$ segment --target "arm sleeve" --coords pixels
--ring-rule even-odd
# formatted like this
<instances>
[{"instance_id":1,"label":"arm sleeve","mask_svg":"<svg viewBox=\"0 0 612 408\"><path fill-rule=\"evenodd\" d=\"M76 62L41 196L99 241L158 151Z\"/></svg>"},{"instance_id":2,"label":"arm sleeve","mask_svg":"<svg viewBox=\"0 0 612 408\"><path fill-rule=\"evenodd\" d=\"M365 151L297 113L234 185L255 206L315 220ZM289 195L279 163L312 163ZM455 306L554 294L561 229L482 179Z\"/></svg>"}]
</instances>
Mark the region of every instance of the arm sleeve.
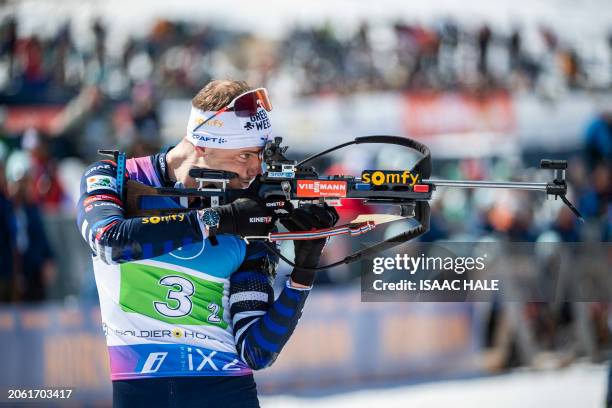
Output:
<instances>
[{"instance_id":1,"label":"arm sleeve","mask_svg":"<svg viewBox=\"0 0 612 408\"><path fill-rule=\"evenodd\" d=\"M185 245L204 239L206 234L199 222L195 211L160 217L137 217L128 219L124 218L124 206L117 192L116 183L117 171L116 164L111 161L99 161L88 167L81 180L80 191L81 195L77 205L77 224L83 237L95 255L107 264L118 263L150 258L164 254Z\"/></svg>"},{"instance_id":2,"label":"arm sleeve","mask_svg":"<svg viewBox=\"0 0 612 408\"><path fill-rule=\"evenodd\" d=\"M236 346L241 359L252 369L257 370L270 366L275 360L280 352L291 336L301 315L309 290L302 290L294 289L286 285L275 302L274 293L271 282L272 277L264 271L247 270L235 272L230 279L230 311L232 319ZM252 260L266 256L271 257L262 245L255 242L247 247L247 260ZM277 259L271 259L275 264Z\"/></svg>"}]
</instances>

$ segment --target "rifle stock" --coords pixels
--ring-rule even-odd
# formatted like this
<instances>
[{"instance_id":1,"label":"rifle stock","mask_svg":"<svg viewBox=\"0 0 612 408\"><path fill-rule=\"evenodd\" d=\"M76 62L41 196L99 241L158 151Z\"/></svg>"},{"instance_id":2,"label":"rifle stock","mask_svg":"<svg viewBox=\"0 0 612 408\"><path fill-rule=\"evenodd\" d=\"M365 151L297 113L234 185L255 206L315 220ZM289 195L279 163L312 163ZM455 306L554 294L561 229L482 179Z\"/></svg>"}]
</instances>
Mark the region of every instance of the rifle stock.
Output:
<instances>
[{"instance_id":1,"label":"rifle stock","mask_svg":"<svg viewBox=\"0 0 612 408\"><path fill-rule=\"evenodd\" d=\"M126 184L125 198L124 202L125 208L125 217L128 218L140 217L159 216L165 215L167 212L161 209L141 209L140 206L141 197L146 196L157 196L161 195L156 188L149 186L133 180L128 180Z\"/></svg>"}]
</instances>

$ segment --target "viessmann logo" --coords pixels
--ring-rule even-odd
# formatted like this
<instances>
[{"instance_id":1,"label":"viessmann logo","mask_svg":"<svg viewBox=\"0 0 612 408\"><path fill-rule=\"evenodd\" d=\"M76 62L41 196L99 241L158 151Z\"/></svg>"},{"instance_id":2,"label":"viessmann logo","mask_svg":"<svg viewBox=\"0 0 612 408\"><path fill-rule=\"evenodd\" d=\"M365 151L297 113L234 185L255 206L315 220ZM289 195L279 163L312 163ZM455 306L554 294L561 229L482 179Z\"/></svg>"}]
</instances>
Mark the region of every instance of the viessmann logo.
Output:
<instances>
[{"instance_id":1,"label":"viessmann logo","mask_svg":"<svg viewBox=\"0 0 612 408\"><path fill-rule=\"evenodd\" d=\"M347 183L344 181L325 181L303 180L297 180L297 197L346 197L347 189Z\"/></svg>"}]
</instances>

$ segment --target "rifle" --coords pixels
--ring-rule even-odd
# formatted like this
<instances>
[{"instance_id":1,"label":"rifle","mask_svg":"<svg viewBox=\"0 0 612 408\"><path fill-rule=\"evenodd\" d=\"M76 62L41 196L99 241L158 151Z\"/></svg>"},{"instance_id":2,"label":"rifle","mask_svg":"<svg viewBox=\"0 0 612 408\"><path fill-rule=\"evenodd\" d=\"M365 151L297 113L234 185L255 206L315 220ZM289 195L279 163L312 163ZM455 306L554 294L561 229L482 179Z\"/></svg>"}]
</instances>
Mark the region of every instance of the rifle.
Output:
<instances>
[{"instance_id":1,"label":"rifle","mask_svg":"<svg viewBox=\"0 0 612 408\"><path fill-rule=\"evenodd\" d=\"M308 231L274 232L266 236L244 236L245 241L262 240L272 252L291 265L296 266L281 254L272 242L286 240L318 239L345 234L356 236L370 231L380 224L408 218L418 221L418 225L390 238L360 250L334 263L310 269L317 270L350 263L414 239L428 231L430 212L428 203L437 187L514 189L545 192L548 198L559 199L582 221L582 216L566 197L567 191L566 174L567 160L541 160L540 168L554 170L554 179L548 182L510 182L430 179L432 170L430 149L423 144L409 138L382 135L359 137L313 155L299 162L287 159L285 154L289 146L283 146L281 136L267 142L263 149L264 173L256 178L248 189L229 189L228 184L237 174L227 171L196 168L190 170L189 175L197 181L197 188L182 188L150 187L131 180L127 181L124 197L126 208L126 217L143 216L160 216L226 204L242 197L259 197L268 203L289 204L279 218L290 217L291 209L308 203L340 205L340 199L360 199L366 204L380 204L399 208L399 215L380 214L362 215L347 224L326 229ZM364 170L359 177L342 175L321 176L308 162L345 147L357 144L392 144L415 151L421 156L411 169L402 171L388 170ZM187 198L198 197L200 202L197 206L185 207L150 208L146 201L152 198L161 197ZM122 155L118 152L100 151L106 154ZM125 162L124 156L116 162Z\"/></svg>"}]
</instances>

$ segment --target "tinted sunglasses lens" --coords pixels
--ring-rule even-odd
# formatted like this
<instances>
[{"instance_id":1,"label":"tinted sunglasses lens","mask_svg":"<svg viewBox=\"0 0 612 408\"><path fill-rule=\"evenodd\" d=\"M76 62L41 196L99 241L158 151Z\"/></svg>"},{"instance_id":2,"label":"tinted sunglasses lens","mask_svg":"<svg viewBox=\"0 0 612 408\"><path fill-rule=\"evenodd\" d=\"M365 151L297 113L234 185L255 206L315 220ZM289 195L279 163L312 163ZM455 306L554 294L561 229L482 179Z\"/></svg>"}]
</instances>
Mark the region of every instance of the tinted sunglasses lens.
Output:
<instances>
[{"instance_id":1,"label":"tinted sunglasses lens","mask_svg":"<svg viewBox=\"0 0 612 408\"><path fill-rule=\"evenodd\" d=\"M239 97L234 104L234 111L237 116L250 116L255 114L257 110L258 105L257 104L257 98L255 93L249 93Z\"/></svg>"},{"instance_id":2,"label":"tinted sunglasses lens","mask_svg":"<svg viewBox=\"0 0 612 408\"><path fill-rule=\"evenodd\" d=\"M270 101L268 97L267 91L264 89L260 89L256 91L257 98L260 104L260 106L269 112L272 110L272 106Z\"/></svg>"},{"instance_id":3,"label":"tinted sunglasses lens","mask_svg":"<svg viewBox=\"0 0 612 408\"><path fill-rule=\"evenodd\" d=\"M267 111L271 111L271 104L267 96L266 90L256 90L248 93L239 97L235 102L234 107L235 114L242 117L249 116L256 114L257 110L260 106Z\"/></svg>"}]
</instances>

